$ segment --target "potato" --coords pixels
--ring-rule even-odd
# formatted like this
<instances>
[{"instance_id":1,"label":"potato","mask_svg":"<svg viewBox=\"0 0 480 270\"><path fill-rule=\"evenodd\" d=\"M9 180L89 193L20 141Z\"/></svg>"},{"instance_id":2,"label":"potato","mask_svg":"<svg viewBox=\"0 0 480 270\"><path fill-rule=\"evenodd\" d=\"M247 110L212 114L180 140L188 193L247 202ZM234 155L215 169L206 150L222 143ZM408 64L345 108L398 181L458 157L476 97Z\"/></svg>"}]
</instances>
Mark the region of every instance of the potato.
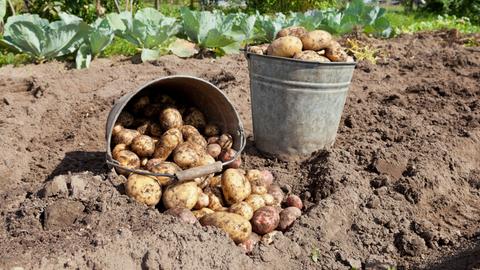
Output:
<instances>
[{"instance_id":1,"label":"potato","mask_svg":"<svg viewBox=\"0 0 480 270\"><path fill-rule=\"evenodd\" d=\"M149 125L149 129L148 133L152 136L157 137L161 137L163 134L163 130L160 124L154 122Z\"/></svg>"},{"instance_id":2,"label":"potato","mask_svg":"<svg viewBox=\"0 0 480 270\"><path fill-rule=\"evenodd\" d=\"M206 120L204 115L201 111L196 108L190 108L186 113L184 120L185 124L193 126L199 130L203 130L205 128L206 124Z\"/></svg>"},{"instance_id":3,"label":"potato","mask_svg":"<svg viewBox=\"0 0 480 270\"><path fill-rule=\"evenodd\" d=\"M146 135L141 135L134 138L130 146L131 150L136 153L139 157L149 157L154 153L155 149L155 144L152 138Z\"/></svg>"},{"instance_id":4,"label":"potato","mask_svg":"<svg viewBox=\"0 0 480 270\"><path fill-rule=\"evenodd\" d=\"M126 111L122 111L119 115L117 119L115 124L117 125L121 125L123 127L127 127L127 128L133 125L135 120L133 116L133 115Z\"/></svg>"},{"instance_id":5,"label":"potato","mask_svg":"<svg viewBox=\"0 0 480 270\"><path fill-rule=\"evenodd\" d=\"M233 139L231 135L225 133L220 136L217 143L221 146L222 150L226 150L230 149L233 145Z\"/></svg>"},{"instance_id":6,"label":"potato","mask_svg":"<svg viewBox=\"0 0 480 270\"><path fill-rule=\"evenodd\" d=\"M150 172L156 173L169 174L173 175L177 172L182 170L181 169L178 165L174 164L176 163L164 161L160 159L150 159L146 166L147 170L152 171ZM156 180L158 181L160 185L165 186L169 185L175 180L171 178L166 176L155 176Z\"/></svg>"},{"instance_id":7,"label":"potato","mask_svg":"<svg viewBox=\"0 0 480 270\"><path fill-rule=\"evenodd\" d=\"M308 51L303 51L295 54L293 58L296 59L308 61L321 62L331 62L327 57L320 55L316 52L311 50L306 50Z\"/></svg>"},{"instance_id":8,"label":"potato","mask_svg":"<svg viewBox=\"0 0 480 270\"><path fill-rule=\"evenodd\" d=\"M254 212L260 208L265 206L265 200L264 200L262 195L254 194L250 194L245 200L245 202L249 204L252 208Z\"/></svg>"},{"instance_id":9,"label":"potato","mask_svg":"<svg viewBox=\"0 0 480 270\"><path fill-rule=\"evenodd\" d=\"M263 185L252 185L252 194L256 194L260 195L267 194L267 187Z\"/></svg>"},{"instance_id":10,"label":"potato","mask_svg":"<svg viewBox=\"0 0 480 270\"><path fill-rule=\"evenodd\" d=\"M166 189L162 198L163 203L166 208L182 207L183 208L191 209L194 207L198 200L199 195L196 183L192 181L186 181L188 182L183 182L169 185Z\"/></svg>"},{"instance_id":11,"label":"potato","mask_svg":"<svg viewBox=\"0 0 480 270\"><path fill-rule=\"evenodd\" d=\"M264 183L267 187L267 188L273 183L274 177L272 173L268 170L263 170L259 173L261 173L261 178L262 178Z\"/></svg>"},{"instance_id":12,"label":"potato","mask_svg":"<svg viewBox=\"0 0 480 270\"><path fill-rule=\"evenodd\" d=\"M247 170L245 176L252 184L252 182L255 183L259 179L261 178L261 174L260 170L254 169L249 169L251 170ZM263 182L263 179L262 180Z\"/></svg>"},{"instance_id":13,"label":"potato","mask_svg":"<svg viewBox=\"0 0 480 270\"><path fill-rule=\"evenodd\" d=\"M239 215L233 213L223 212L217 212L205 215L200 219L200 223L204 226L214 226L220 228L225 231L234 242L238 244L248 239L252 231L252 227L249 221L243 217Z\"/></svg>"},{"instance_id":14,"label":"potato","mask_svg":"<svg viewBox=\"0 0 480 270\"><path fill-rule=\"evenodd\" d=\"M199 189L198 193L199 193L197 202L194 207L194 209L199 210L203 208L205 208L209 206L209 196L202 191L201 188L197 188Z\"/></svg>"},{"instance_id":15,"label":"potato","mask_svg":"<svg viewBox=\"0 0 480 270\"><path fill-rule=\"evenodd\" d=\"M229 212L237 214L242 216L246 219L249 220L252 218L254 211L252 207L246 202L240 202L234 204L229 208Z\"/></svg>"},{"instance_id":16,"label":"potato","mask_svg":"<svg viewBox=\"0 0 480 270\"><path fill-rule=\"evenodd\" d=\"M267 187L264 183L261 173L259 170L248 170L246 173L246 177L249 181L251 183L252 189L252 193L255 194L266 194L267 192Z\"/></svg>"},{"instance_id":17,"label":"potato","mask_svg":"<svg viewBox=\"0 0 480 270\"><path fill-rule=\"evenodd\" d=\"M208 214L210 214L216 212L209 208L203 208L201 209L192 211L193 215L199 220L200 219L204 216Z\"/></svg>"},{"instance_id":18,"label":"potato","mask_svg":"<svg viewBox=\"0 0 480 270\"><path fill-rule=\"evenodd\" d=\"M293 36L299 38L301 38L305 33L306 35L307 31L304 27L298 26L290 26L292 27L288 27L281 30L277 33L276 38L277 39L281 37L289 36Z\"/></svg>"},{"instance_id":19,"label":"potato","mask_svg":"<svg viewBox=\"0 0 480 270\"><path fill-rule=\"evenodd\" d=\"M202 151L204 152L205 151L207 146L207 142L204 137L200 134L194 134L187 138L186 141L191 142L198 145L202 147Z\"/></svg>"},{"instance_id":20,"label":"potato","mask_svg":"<svg viewBox=\"0 0 480 270\"><path fill-rule=\"evenodd\" d=\"M219 159L223 162L226 162L232 160L237 152L235 150L230 148L230 149L225 150L219 155ZM242 162L240 154L233 162L227 165L227 168L233 168L237 169L240 168Z\"/></svg>"},{"instance_id":21,"label":"potato","mask_svg":"<svg viewBox=\"0 0 480 270\"><path fill-rule=\"evenodd\" d=\"M275 205L275 201L274 197L270 194L266 193L261 195L264 200L266 206L273 206Z\"/></svg>"},{"instance_id":22,"label":"potato","mask_svg":"<svg viewBox=\"0 0 480 270\"><path fill-rule=\"evenodd\" d=\"M131 144L134 138L140 135L140 133L136 130L128 129L124 128L118 132L113 138L115 144L124 144L128 146Z\"/></svg>"},{"instance_id":23,"label":"potato","mask_svg":"<svg viewBox=\"0 0 480 270\"><path fill-rule=\"evenodd\" d=\"M176 104L175 100L168 95L164 94L161 94L156 96L153 101L154 103L158 103L162 105L169 105L171 106Z\"/></svg>"},{"instance_id":24,"label":"potato","mask_svg":"<svg viewBox=\"0 0 480 270\"><path fill-rule=\"evenodd\" d=\"M276 229L279 223L280 219L279 214L275 208L271 206L264 206L255 211L253 216L251 220L252 226L253 231L261 235L269 233Z\"/></svg>"},{"instance_id":25,"label":"potato","mask_svg":"<svg viewBox=\"0 0 480 270\"><path fill-rule=\"evenodd\" d=\"M240 247L246 252L244 253L251 253L256 245L260 242L261 238L259 235L253 232L252 232L249 238L243 242L237 245Z\"/></svg>"},{"instance_id":26,"label":"potato","mask_svg":"<svg viewBox=\"0 0 480 270\"><path fill-rule=\"evenodd\" d=\"M242 173L235 169L227 169L222 175L222 182L221 180L222 190L223 194L227 203L227 204L231 205L242 201L250 195L251 191L251 186L249 182Z\"/></svg>"},{"instance_id":27,"label":"potato","mask_svg":"<svg viewBox=\"0 0 480 270\"><path fill-rule=\"evenodd\" d=\"M209 186L212 187L221 187L221 183L222 175L216 175L218 176L213 176L210 180Z\"/></svg>"},{"instance_id":28,"label":"potato","mask_svg":"<svg viewBox=\"0 0 480 270\"><path fill-rule=\"evenodd\" d=\"M183 142L182 136L180 130L177 128L173 128L168 130L161 136L159 141L156 145L156 147L153 154L153 157L158 159L165 160L167 159L174 150L178 146Z\"/></svg>"},{"instance_id":29,"label":"potato","mask_svg":"<svg viewBox=\"0 0 480 270\"><path fill-rule=\"evenodd\" d=\"M301 216L301 210L296 207L289 207L282 210L279 215L280 219L277 229L281 231L284 231L288 229L294 222L297 218Z\"/></svg>"},{"instance_id":30,"label":"potato","mask_svg":"<svg viewBox=\"0 0 480 270\"><path fill-rule=\"evenodd\" d=\"M184 223L193 224L197 222L197 219L195 215L188 209L179 207L175 207L169 209L164 212L166 214L171 215L179 219Z\"/></svg>"},{"instance_id":31,"label":"potato","mask_svg":"<svg viewBox=\"0 0 480 270\"><path fill-rule=\"evenodd\" d=\"M150 104L150 100L148 96L144 96L136 98L133 101L132 107L132 111L136 114L138 114L141 112L143 112L144 108L145 108Z\"/></svg>"},{"instance_id":32,"label":"potato","mask_svg":"<svg viewBox=\"0 0 480 270\"><path fill-rule=\"evenodd\" d=\"M301 209L303 208L303 204L301 199L296 195L288 195L285 201L287 206L292 207L298 207L296 208Z\"/></svg>"},{"instance_id":33,"label":"potato","mask_svg":"<svg viewBox=\"0 0 480 270\"><path fill-rule=\"evenodd\" d=\"M176 164L182 168L182 169L186 169L190 168L195 167L198 162L200 158L200 154L195 150L195 146L191 143L189 142L185 142L181 144L173 151L173 158Z\"/></svg>"},{"instance_id":34,"label":"potato","mask_svg":"<svg viewBox=\"0 0 480 270\"><path fill-rule=\"evenodd\" d=\"M215 143L220 145L219 142L219 136L212 136L214 137L209 137L207 140L207 144L215 144Z\"/></svg>"},{"instance_id":35,"label":"potato","mask_svg":"<svg viewBox=\"0 0 480 270\"><path fill-rule=\"evenodd\" d=\"M151 105L147 105L143 110L143 115L148 118L153 118L159 116L164 106L160 104L149 104Z\"/></svg>"},{"instance_id":36,"label":"potato","mask_svg":"<svg viewBox=\"0 0 480 270\"><path fill-rule=\"evenodd\" d=\"M172 107L171 107L164 109L160 114L160 124L164 130L168 130L172 128L180 128L183 124L182 116L180 112L176 109Z\"/></svg>"},{"instance_id":37,"label":"potato","mask_svg":"<svg viewBox=\"0 0 480 270\"><path fill-rule=\"evenodd\" d=\"M115 160L117 158L115 158L119 152L123 150L127 150L127 146L124 144L118 144L113 148L112 153L112 158L113 156Z\"/></svg>"},{"instance_id":38,"label":"potato","mask_svg":"<svg viewBox=\"0 0 480 270\"><path fill-rule=\"evenodd\" d=\"M118 124L114 125L114 126L112 130L112 135L113 137L117 136L118 133L123 130L123 126L119 124Z\"/></svg>"},{"instance_id":39,"label":"potato","mask_svg":"<svg viewBox=\"0 0 480 270\"><path fill-rule=\"evenodd\" d=\"M338 42L334 41L332 41L326 49L325 52L326 57L328 57L331 61L336 62L346 62L348 57L347 53L346 53Z\"/></svg>"},{"instance_id":40,"label":"potato","mask_svg":"<svg viewBox=\"0 0 480 270\"><path fill-rule=\"evenodd\" d=\"M303 50L311 50L316 51L328 48L332 40L332 38L331 34L325 31L321 30L315 30L305 34L300 38L303 45Z\"/></svg>"},{"instance_id":41,"label":"potato","mask_svg":"<svg viewBox=\"0 0 480 270\"><path fill-rule=\"evenodd\" d=\"M209 155L215 159L219 156L221 152L221 148L219 144L213 143L215 144L210 144L208 145L206 150Z\"/></svg>"},{"instance_id":42,"label":"potato","mask_svg":"<svg viewBox=\"0 0 480 270\"><path fill-rule=\"evenodd\" d=\"M355 59L351 56L347 56L346 62L351 62L349 63L355 62Z\"/></svg>"},{"instance_id":43,"label":"potato","mask_svg":"<svg viewBox=\"0 0 480 270\"><path fill-rule=\"evenodd\" d=\"M259 46L249 46L247 49L248 52L251 53L256 54L263 55L265 54L261 47Z\"/></svg>"},{"instance_id":44,"label":"potato","mask_svg":"<svg viewBox=\"0 0 480 270\"><path fill-rule=\"evenodd\" d=\"M204 134L206 137L210 137L217 136L220 134L220 130L218 126L214 124L207 124L204 129Z\"/></svg>"},{"instance_id":45,"label":"potato","mask_svg":"<svg viewBox=\"0 0 480 270\"><path fill-rule=\"evenodd\" d=\"M216 211L219 209L223 208L223 206L221 198L217 196L212 192L207 193L207 194L209 198L209 203L208 208L212 209L212 210Z\"/></svg>"},{"instance_id":46,"label":"potato","mask_svg":"<svg viewBox=\"0 0 480 270\"><path fill-rule=\"evenodd\" d=\"M281 202L282 204L284 198L284 194L280 187L278 185L274 184L268 188L268 193L272 195L273 196L275 201L275 205L281 205Z\"/></svg>"},{"instance_id":47,"label":"potato","mask_svg":"<svg viewBox=\"0 0 480 270\"><path fill-rule=\"evenodd\" d=\"M148 162L148 158L144 158L142 159L141 160L141 166L144 167L145 167Z\"/></svg>"},{"instance_id":48,"label":"potato","mask_svg":"<svg viewBox=\"0 0 480 270\"><path fill-rule=\"evenodd\" d=\"M136 169L140 168L141 163L140 159L135 153L128 150L119 150L113 158L118 161L119 164L124 167L131 169ZM122 171L124 170L120 170L119 173L123 174L127 174L129 173Z\"/></svg>"},{"instance_id":49,"label":"potato","mask_svg":"<svg viewBox=\"0 0 480 270\"><path fill-rule=\"evenodd\" d=\"M271 244L278 235L282 233L281 232L277 230L275 230L273 231L262 236L262 237L260 241L262 244L267 245Z\"/></svg>"},{"instance_id":50,"label":"potato","mask_svg":"<svg viewBox=\"0 0 480 270\"><path fill-rule=\"evenodd\" d=\"M136 128L136 129L141 135L145 135L148 134L150 127L151 122L149 121L147 121L145 122Z\"/></svg>"},{"instance_id":51,"label":"potato","mask_svg":"<svg viewBox=\"0 0 480 270\"><path fill-rule=\"evenodd\" d=\"M185 140L186 140L190 137L194 135L201 135L199 131L194 126L190 125L184 125L179 128L181 132L184 139Z\"/></svg>"},{"instance_id":52,"label":"potato","mask_svg":"<svg viewBox=\"0 0 480 270\"><path fill-rule=\"evenodd\" d=\"M292 57L297 53L302 51L302 42L299 38L292 36L284 36L286 37L281 37L273 41L270 45L268 49L268 55L284 57Z\"/></svg>"},{"instance_id":53,"label":"potato","mask_svg":"<svg viewBox=\"0 0 480 270\"><path fill-rule=\"evenodd\" d=\"M131 174L125 183L125 190L127 195L139 202L145 204L149 206L153 206L157 204L160 200L162 192L160 186L155 179L149 176L142 175L136 174Z\"/></svg>"}]
</instances>

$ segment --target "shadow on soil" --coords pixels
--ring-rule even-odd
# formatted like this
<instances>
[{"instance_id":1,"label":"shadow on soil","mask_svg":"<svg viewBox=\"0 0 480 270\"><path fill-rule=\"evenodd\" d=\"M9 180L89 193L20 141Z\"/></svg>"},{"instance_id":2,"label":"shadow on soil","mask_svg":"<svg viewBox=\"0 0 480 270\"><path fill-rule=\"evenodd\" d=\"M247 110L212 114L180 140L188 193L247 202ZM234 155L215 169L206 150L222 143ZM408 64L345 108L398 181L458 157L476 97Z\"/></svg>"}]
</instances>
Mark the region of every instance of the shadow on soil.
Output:
<instances>
[{"instance_id":1,"label":"shadow on soil","mask_svg":"<svg viewBox=\"0 0 480 270\"><path fill-rule=\"evenodd\" d=\"M480 241L478 241L476 247L466 250L460 252L453 257L445 258L444 260L437 263L426 268L426 270L465 270L480 269Z\"/></svg>"},{"instance_id":2,"label":"shadow on soil","mask_svg":"<svg viewBox=\"0 0 480 270\"><path fill-rule=\"evenodd\" d=\"M92 172L96 174L106 173L108 169L105 162L105 152L74 151L66 153L64 158L56 167L53 171L48 177L47 180L51 179L58 175L81 172L88 171Z\"/></svg>"}]
</instances>

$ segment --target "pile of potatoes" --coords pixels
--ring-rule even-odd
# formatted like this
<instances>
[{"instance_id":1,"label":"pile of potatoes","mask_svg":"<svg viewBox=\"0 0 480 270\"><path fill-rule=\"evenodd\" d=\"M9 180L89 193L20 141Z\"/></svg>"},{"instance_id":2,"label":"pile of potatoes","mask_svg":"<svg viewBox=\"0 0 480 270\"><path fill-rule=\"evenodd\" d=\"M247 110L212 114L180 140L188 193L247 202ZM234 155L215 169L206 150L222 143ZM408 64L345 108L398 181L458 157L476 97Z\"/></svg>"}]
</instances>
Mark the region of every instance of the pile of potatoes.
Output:
<instances>
[{"instance_id":1,"label":"pile of potatoes","mask_svg":"<svg viewBox=\"0 0 480 270\"><path fill-rule=\"evenodd\" d=\"M124 184L126 194L138 202L164 209L167 214L173 215L186 222L192 223L199 222L205 226L215 226L222 229L241 247L250 252L263 235L266 239L277 231L286 231L301 214L303 204L299 197L291 194L287 198L278 185L273 183L273 175L267 170L240 170L241 160L239 155L222 173L209 175L198 178L180 182L165 176L152 176L134 173L124 170L116 170L128 178ZM223 161L232 160L237 152L232 148L233 140L231 134L223 133L217 125L210 123L199 109L182 104L167 95L145 96L134 99L119 116L112 131L112 157L124 167L133 170L141 170L156 173L174 174L179 171Z\"/></svg>"},{"instance_id":2,"label":"pile of potatoes","mask_svg":"<svg viewBox=\"0 0 480 270\"><path fill-rule=\"evenodd\" d=\"M309 32L304 27L292 26L279 31L274 41L270 44L264 44L256 46L250 46L248 49L249 52L262 55L267 55L291 58L308 61L321 62L354 62L353 57L349 56L338 42L334 39L330 33L322 30L316 30Z\"/></svg>"}]
</instances>

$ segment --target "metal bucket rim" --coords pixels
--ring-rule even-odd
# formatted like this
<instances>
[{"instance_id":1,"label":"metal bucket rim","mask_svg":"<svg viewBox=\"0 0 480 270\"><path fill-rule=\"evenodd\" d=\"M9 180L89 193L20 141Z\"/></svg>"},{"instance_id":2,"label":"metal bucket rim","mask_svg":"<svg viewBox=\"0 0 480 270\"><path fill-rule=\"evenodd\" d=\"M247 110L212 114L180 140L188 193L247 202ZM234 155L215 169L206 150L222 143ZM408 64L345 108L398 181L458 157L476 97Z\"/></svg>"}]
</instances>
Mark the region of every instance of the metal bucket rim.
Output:
<instances>
[{"instance_id":1,"label":"metal bucket rim","mask_svg":"<svg viewBox=\"0 0 480 270\"><path fill-rule=\"evenodd\" d=\"M278 56L266 55L262 55L249 52L246 52L245 55L248 60L252 56L254 56L262 58L268 58L280 61L288 61L300 63L304 64L308 64L314 66L356 66L357 62L356 61L352 62L322 62L308 61L299 59L283 57Z\"/></svg>"}]
</instances>

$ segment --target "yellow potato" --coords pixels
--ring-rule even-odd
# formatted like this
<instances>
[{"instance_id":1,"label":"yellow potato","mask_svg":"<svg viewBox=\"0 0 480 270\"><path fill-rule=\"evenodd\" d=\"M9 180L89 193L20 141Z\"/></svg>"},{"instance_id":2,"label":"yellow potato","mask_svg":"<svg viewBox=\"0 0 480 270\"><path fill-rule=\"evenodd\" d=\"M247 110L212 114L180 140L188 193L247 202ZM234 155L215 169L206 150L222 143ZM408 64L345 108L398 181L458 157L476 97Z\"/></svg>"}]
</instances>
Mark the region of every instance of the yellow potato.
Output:
<instances>
[{"instance_id":1,"label":"yellow potato","mask_svg":"<svg viewBox=\"0 0 480 270\"><path fill-rule=\"evenodd\" d=\"M155 145L154 140L150 137L146 135L141 135L134 138L130 146L131 150L136 153L139 157L149 157L154 153L155 149Z\"/></svg>"},{"instance_id":2,"label":"yellow potato","mask_svg":"<svg viewBox=\"0 0 480 270\"><path fill-rule=\"evenodd\" d=\"M118 161L121 166L131 169L136 169L140 168L141 162L139 157L134 153L128 150L121 150L117 152L116 151L116 155L112 157ZM128 172L126 172L120 169L119 173L128 175Z\"/></svg>"},{"instance_id":3,"label":"yellow potato","mask_svg":"<svg viewBox=\"0 0 480 270\"><path fill-rule=\"evenodd\" d=\"M218 136L220 133L220 129L217 125L213 124L209 123L211 124L207 124L204 129L204 135L207 137Z\"/></svg>"},{"instance_id":4,"label":"yellow potato","mask_svg":"<svg viewBox=\"0 0 480 270\"><path fill-rule=\"evenodd\" d=\"M266 193L261 195L264 200L266 206L271 206L275 205L275 198L270 194Z\"/></svg>"},{"instance_id":5,"label":"yellow potato","mask_svg":"<svg viewBox=\"0 0 480 270\"><path fill-rule=\"evenodd\" d=\"M276 38L277 39L281 37L289 36L293 36L299 38L301 38L305 33L306 35L307 31L304 27L298 26L290 26L292 27L288 27L281 30L277 33Z\"/></svg>"},{"instance_id":6,"label":"yellow potato","mask_svg":"<svg viewBox=\"0 0 480 270\"><path fill-rule=\"evenodd\" d=\"M178 128L182 126L183 124L182 116L180 112L176 109L171 107L163 110L160 114L160 124L164 130L168 130L172 128Z\"/></svg>"},{"instance_id":7,"label":"yellow potato","mask_svg":"<svg viewBox=\"0 0 480 270\"><path fill-rule=\"evenodd\" d=\"M196 144L197 144L203 147L201 148L206 148L207 144L207 142L205 139L195 127L191 125L185 125L180 128L182 135L185 141L189 141Z\"/></svg>"},{"instance_id":8,"label":"yellow potato","mask_svg":"<svg viewBox=\"0 0 480 270\"><path fill-rule=\"evenodd\" d=\"M128 129L124 128L119 131L113 136L113 140L115 144L124 144L128 146L131 144L134 138L140 135L140 133L136 130Z\"/></svg>"},{"instance_id":9,"label":"yellow potato","mask_svg":"<svg viewBox=\"0 0 480 270\"><path fill-rule=\"evenodd\" d=\"M335 41L332 41L326 49L325 52L326 57L328 57L331 61L336 62L345 62L348 60L348 56L339 43Z\"/></svg>"},{"instance_id":10,"label":"yellow potato","mask_svg":"<svg viewBox=\"0 0 480 270\"><path fill-rule=\"evenodd\" d=\"M295 54L293 58L296 59L308 61L319 62L332 62L326 57L321 55L314 51L310 50L306 50Z\"/></svg>"},{"instance_id":11,"label":"yellow potato","mask_svg":"<svg viewBox=\"0 0 480 270\"><path fill-rule=\"evenodd\" d=\"M212 210L216 211L219 209L223 208L222 200L212 192L207 193L207 194L209 198L209 203L208 208L212 209Z\"/></svg>"},{"instance_id":12,"label":"yellow potato","mask_svg":"<svg viewBox=\"0 0 480 270\"><path fill-rule=\"evenodd\" d=\"M205 208L209 206L209 196L202 191L201 188L197 188L199 189L199 196L197 202L194 207L194 209L199 210L203 208Z\"/></svg>"},{"instance_id":13,"label":"yellow potato","mask_svg":"<svg viewBox=\"0 0 480 270\"><path fill-rule=\"evenodd\" d=\"M157 204L160 200L161 196L161 188L157 181L151 177L143 175L135 174L131 174L125 183L125 190L127 195L131 197L137 201L145 204L149 206L153 206Z\"/></svg>"},{"instance_id":14,"label":"yellow potato","mask_svg":"<svg viewBox=\"0 0 480 270\"><path fill-rule=\"evenodd\" d=\"M193 215L199 220L200 219L204 216L208 214L210 214L216 212L209 208L203 208L201 209L192 211Z\"/></svg>"},{"instance_id":15,"label":"yellow potato","mask_svg":"<svg viewBox=\"0 0 480 270\"><path fill-rule=\"evenodd\" d=\"M250 195L251 191L251 187L250 183L239 170L233 169L227 169L222 175L222 179L221 183L222 187L222 191L226 201L230 205L231 205L242 201Z\"/></svg>"},{"instance_id":16,"label":"yellow potato","mask_svg":"<svg viewBox=\"0 0 480 270\"><path fill-rule=\"evenodd\" d=\"M149 125L149 129L148 133L152 136L157 137L159 137L163 135L163 130L160 124L154 122Z\"/></svg>"},{"instance_id":17,"label":"yellow potato","mask_svg":"<svg viewBox=\"0 0 480 270\"><path fill-rule=\"evenodd\" d=\"M207 146L207 142L203 136L199 134L195 134L191 136L185 141L188 141L198 145L202 147L202 151L205 151Z\"/></svg>"},{"instance_id":18,"label":"yellow potato","mask_svg":"<svg viewBox=\"0 0 480 270\"><path fill-rule=\"evenodd\" d=\"M221 148L219 144L213 143L215 144L211 144L207 145L207 149L206 150L209 155L215 159L219 157L220 154L222 149Z\"/></svg>"},{"instance_id":19,"label":"yellow potato","mask_svg":"<svg viewBox=\"0 0 480 270\"><path fill-rule=\"evenodd\" d=\"M254 214L253 208L246 202L239 202L230 206L229 211L230 212L243 216L245 219L250 220L253 216L253 212Z\"/></svg>"},{"instance_id":20,"label":"yellow potato","mask_svg":"<svg viewBox=\"0 0 480 270\"><path fill-rule=\"evenodd\" d=\"M284 199L284 195L285 196L283 192L279 186L275 184L273 184L268 187L268 194L270 194L273 196L275 205L281 205Z\"/></svg>"},{"instance_id":21,"label":"yellow potato","mask_svg":"<svg viewBox=\"0 0 480 270\"><path fill-rule=\"evenodd\" d=\"M263 180L262 175L260 170L259 170L253 169L255 170L248 170L246 173L246 177L249 181L251 185L253 194L266 194L267 192L267 187Z\"/></svg>"},{"instance_id":22,"label":"yellow potato","mask_svg":"<svg viewBox=\"0 0 480 270\"><path fill-rule=\"evenodd\" d=\"M220 228L225 231L234 242L238 244L248 239L251 233L252 229L250 222L243 217L237 214L225 212L216 212L214 213L205 215L200 219L200 223L204 226L214 226Z\"/></svg>"},{"instance_id":23,"label":"yellow potato","mask_svg":"<svg viewBox=\"0 0 480 270\"><path fill-rule=\"evenodd\" d=\"M213 188L214 187L221 187L221 183L222 175L219 175L211 177L210 181L209 186Z\"/></svg>"},{"instance_id":24,"label":"yellow potato","mask_svg":"<svg viewBox=\"0 0 480 270\"><path fill-rule=\"evenodd\" d=\"M277 39L272 42L268 49L268 55L284 57L292 57L297 53L302 51L302 42L299 38L292 36L284 36L286 37L281 37Z\"/></svg>"},{"instance_id":25,"label":"yellow potato","mask_svg":"<svg viewBox=\"0 0 480 270\"><path fill-rule=\"evenodd\" d=\"M188 181L170 185L167 187L162 198L163 203L166 208L171 208L178 207L190 209L194 207L198 200L198 196L199 196L197 187L196 183L192 181Z\"/></svg>"},{"instance_id":26,"label":"yellow potato","mask_svg":"<svg viewBox=\"0 0 480 270\"><path fill-rule=\"evenodd\" d=\"M245 201L247 203L252 207L253 211L255 211L262 207L263 207L266 205L263 196L258 194L252 194L246 198Z\"/></svg>"},{"instance_id":27,"label":"yellow potato","mask_svg":"<svg viewBox=\"0 0 480 270\"><path fill-rule=\"evenodd\" d=\"M156 173L169 174L173 175L177 172L182 170L179 166L172 162L163 161L160 159L150 159L146 166L147 170L152 171L150 172ZM156 176L157 181L163 186L165 186L171 184L173 180L172 178L165 176Z\"/></svg>"},{"instance_id":28,"label":"yellow potato","mask_svg":"<svg viewBox=\"0 0 480 270\"><path fill-rule=\"evenodd\" d=\"M325 31L321 30L314 30L316 31L312 31L305 34L301 37L301 41L303 45L303 50L311 50L316 51L321 50L327 48L332 40L332 38L331 34Z\"/></svg>"},{"instance_id":29,"label":"yellow potato","mask_svg":"<svg viewBox=\"0 0 480 270\"><path fill-rule=\"evenodd\" d=\"M203 130L205 128L206 124L206 120L204 115L201 111L196 108L190 108L187 112L184 119L185 124L193 126L199 130Z\"/></svg>"},{"instance_id":30,"label":"yellow potato","mask_svg":"<svg viewBox=\"0 0 480 270\"><path fill-rule=\"evenodd\" d=\"M195 149L195 145L189 142L185 142L181 144L176 148L175 149L173 153L173 158L176 164L182 168L182 169L186 169L190 168L195 167L200 159L200 154Z\"/></svg>"},{"instance_id":31,"label":"yellow potato","mask_svg":"<svg viewBox=\"0 0 480 270\"><path fill-rule=\"evenodd\" d=\"M115 160L117 158L115 158L119 152L123 150L127 150L127 146L124 144L118 144L113 148L112 153L112 158L113 156Z\"/></svg>"},{"instance_id":32,"label":"yellow potato","mask_svg":"<svg viewBox=\"0 0 480 270\"><path fill-rule=\"evenodd\" d=\"M135 129L142 135L147 135L149 131L151 123L151 122L147 120L147 121L142 124Z\"/></svg>"},{"instance_id":33,"label":"yellow potato","mask_svg":"<svg viewBox=\"0 0 480 270\"><path fill-rule=\"evenodd\" d=\"M165 160L167 159L177 146L178 146L183 142L181 133L179 129L177 128L173 128L168 130L167 130L161 137L159 141L156 145L153 155L154 158Z\"/></svg>"}]
</instances>

